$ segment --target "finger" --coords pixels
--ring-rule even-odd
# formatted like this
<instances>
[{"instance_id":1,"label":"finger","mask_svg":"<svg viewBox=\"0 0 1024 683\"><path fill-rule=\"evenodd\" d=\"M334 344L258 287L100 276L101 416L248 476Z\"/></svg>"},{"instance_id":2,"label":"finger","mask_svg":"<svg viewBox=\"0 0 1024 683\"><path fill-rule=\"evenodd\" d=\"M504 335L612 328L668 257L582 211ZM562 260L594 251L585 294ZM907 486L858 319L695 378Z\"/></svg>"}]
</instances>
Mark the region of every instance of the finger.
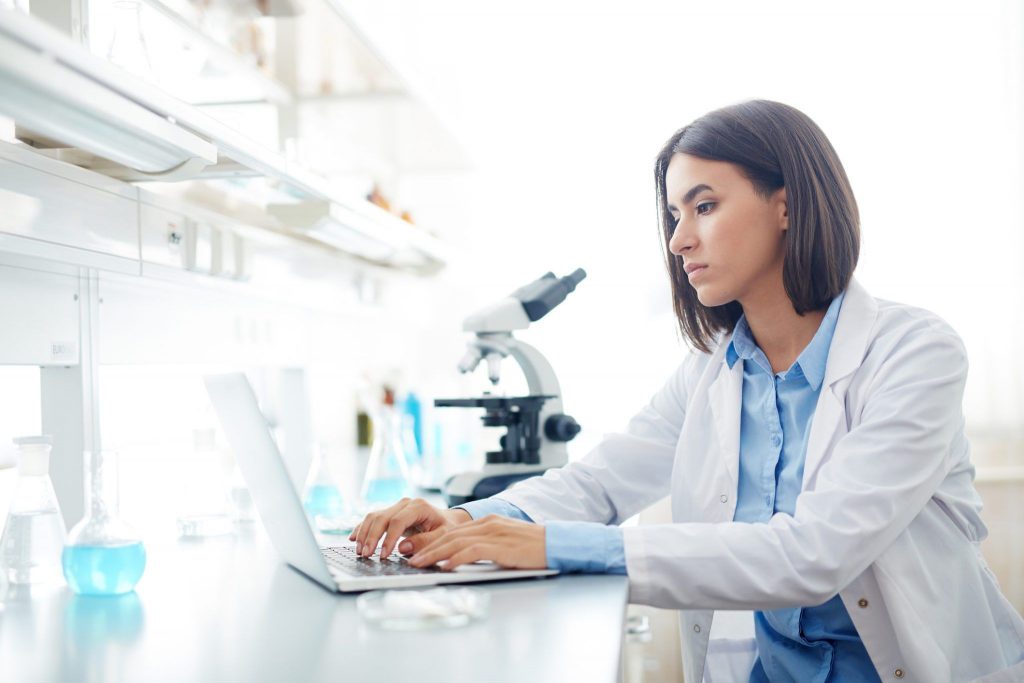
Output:
<instances>
[{"instance_id":1,"label":"finger","mask_svg":"<svg viewBox=\"0 0 1024 683\"><path fill-rule=\"evenodd\" d=\"M412 555L427 547L439 538L445 535L447 529L441 528L435 530L418 533L407 536L399 545L399 551L406 556Z\"/></svg>"},{"instance_id":2,"label":"finger","mask_svg":"<svg viewBox=\"0 0 1024 683\"><path fill-rule=\"evenodd\" d=\"M422 499L414 499L387 525L387 534L381 548L380 558L389 557L402 536L411 536L426 530L435 529L445 524L446 520L439 510Z\"/></svg>"},{"instance_id":3,"label":"finger","mask_svg":"<svg viewBox=\"0 0 1024 683\"><path fill-rule=\"evenodd\" d=\"M457 539L473 537L484 538L494 533L496 524L500 523L496 516L490 516L452 527L447 527L436 530L423 538L413 537L406 539L412 543L412 551L417 554L434 550L433 544L437 542L445 542ZM442 558L436 558L436 561Z\"/></svg>"},{"instance_id":4,"label":"finger","mask_svg":"<svg viewBox=\"0 0 1024 683\"><path fill-rule=\"evenodd\" d=\"M377 546L387 524L389 519L383 511L371 520L368 519L369 526L364 535L362 547L359 554L365 557L372 555Z\"/></svg>"},{"instance_id":5,"label":"finger","mask_svg":"<svg viewBox=\"0 0 1024 683\"><path fill-rule=\"evenodd\" d=\"M386 525L392 516L407 505L409 498L404 498L385 510L374 513L370 513L364 521L365 528L359 538L357 544L357 553L364 557L369 557L375 550Z\"/></svg>"},{"instance_id":6,"label":"finger","mask_svg":"<svg viewBox=\"0 0 1024 683\"><path fill-rule=\"evenodd\" d=\"M484 559L491 559L497 551L497 547L492 545L478 543L463 549L455 553L448 559L444 568L445 571L453 571L463 564L469 564Z\"/></svg>"},{"instance_id":7,"label":"finger","mask_svg":"<svg viewBox=\"0 0 1024 683\"><path fill-rule=\"evenodd\" d=\"M418 567L430 566L448 558L467 547L484 542L487 536L462 536L454 538L449 538L445 536L418 553L409 560L410 565Z\"/></svg>"},{"instance_id":8,"label":"finger","mask_svg":"<svg viewBox=\"0 0 1024 683\"><path fill-rule=\"evenodd\" d=\"M386 533L380 552L380 558L389 557L394 548L398 543L399 539L409 531L415 527L421 513L413 507L407 507L400 512L387 524Z\"/></svg>"},{"instance_id":9,"label":"finger","mask_svg":"<svg viewBox=\"0 0 1024 683\"><path fill-rule=\"evenodd\" d=\"M348 540L352 541L356 540L357 537L360 529L361 524L357 524L350 535L348 539Z\"/></svg>"}]
</instances>

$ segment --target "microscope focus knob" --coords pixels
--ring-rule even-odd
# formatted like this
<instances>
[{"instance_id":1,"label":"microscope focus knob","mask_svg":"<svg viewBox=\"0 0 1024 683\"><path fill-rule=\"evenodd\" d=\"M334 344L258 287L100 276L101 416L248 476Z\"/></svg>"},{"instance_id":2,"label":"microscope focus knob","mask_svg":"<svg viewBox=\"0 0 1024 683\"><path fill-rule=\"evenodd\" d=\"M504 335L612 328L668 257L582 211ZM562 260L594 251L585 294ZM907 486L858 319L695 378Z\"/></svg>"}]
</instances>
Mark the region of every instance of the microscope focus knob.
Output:
<instances>
[{"instance_id":1,"label":"microscope focus knob","mask_svg":"<svg viewBox=\"0 0 1024 683\"><path fill-rule=\"evenodd\" d=\"M559 442L567 442L573 439L581 430L580 426L573 417L565 414L550 415L545 422L544 431L545 435L549 440Z\"/></svg>"}]
</instances>

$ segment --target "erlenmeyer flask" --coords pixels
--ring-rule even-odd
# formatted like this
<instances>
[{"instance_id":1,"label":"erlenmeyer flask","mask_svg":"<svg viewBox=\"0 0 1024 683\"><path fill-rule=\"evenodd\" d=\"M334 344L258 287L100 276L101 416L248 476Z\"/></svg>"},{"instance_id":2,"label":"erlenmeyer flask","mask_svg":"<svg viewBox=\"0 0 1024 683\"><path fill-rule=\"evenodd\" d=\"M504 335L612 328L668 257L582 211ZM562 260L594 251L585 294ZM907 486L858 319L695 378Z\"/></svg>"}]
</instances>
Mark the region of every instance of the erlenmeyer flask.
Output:
<instances>
[{"instance_id":1,"label":"erlenmeyer flask","mask_svg":"<svg viewBox=\"0 0 1024 683\"><path fill-rule=\"evenodd\" d=\"M394 394L390 388L385 388L383 404L379 406L378 413L373 419L374 431L370 457L360 494L368 506L390 505L403 497L413 495L414 489L402 435L401 417L395 407Z\"/></svg>"},{"instance_id":2,"label":"erlenmeyer flask","mask_svg":"<svg viewBox=\"0 0 1024 683\"><path fill-rule=\"evenodd\" d=\"M33 584L60 581L60 555L66 536L66 528L49 475L49 462L52 440L50 436L33 436L14 439L19 448L18 461L18 479L0 543L0 558L7 580L12 584Z\"/></svg>"},{"instance_id":3,"label":"erlenmeyer flask","mask_svg":"<svg viewBox=\"0 0 1024 683\"><path fill-rule=\"evenodd\" d=\"M131 73L146 79L152 78L152 64L150 60L141 22L141 0L113 0L113 35L107 53L107 59L111 62Z\"/></svg>"},{"instance_id":4,"label":"erlenmeyer flask","mask_svg":"<svg viewBox=\"0 0 1024 683\"><path fill-rule=\"evenodd\" d=\"M305 484L303 496L303 506L315 529L323 533L340 533L336 531L340 520L349 512L336 480L333 476L327 459L328 449L323 445L319 445Z\"/></svg>"},{"instance_id":5,"label":"erlenmeyer flask","mask_svg":"<svg viewBox=\"0 0 1024 683\"><path fill-rule=\"evenodd\" d=\"M115 595L132 591L144 572L146 555L140 536L118 517L118 488L117 455L113 452L85 452L85 489L86 517L75 526L70 533L62 557L64 576L72 590L79 594L98 595Z\"/></svg>"}]
</instances>

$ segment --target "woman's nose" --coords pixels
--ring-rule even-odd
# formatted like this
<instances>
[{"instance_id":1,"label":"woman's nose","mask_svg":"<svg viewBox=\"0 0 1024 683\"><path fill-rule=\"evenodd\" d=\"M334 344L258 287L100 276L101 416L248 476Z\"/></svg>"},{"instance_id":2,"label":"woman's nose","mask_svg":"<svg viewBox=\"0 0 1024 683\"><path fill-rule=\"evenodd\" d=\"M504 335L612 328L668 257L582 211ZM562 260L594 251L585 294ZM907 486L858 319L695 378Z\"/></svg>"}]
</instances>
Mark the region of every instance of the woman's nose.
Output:
<instances>
[{"instance_id":1,"label":"woman's nose","mask_svg":"<svg viewBox=\"0 0 1024 683\"><path fill-rule=\"evenodd\" d=\"M681 220L676 225L668 245L669 251L676 256L682 256L692 250L695 245L696 240L694 235L686 230Z\"/></svg>"}]
</instances>

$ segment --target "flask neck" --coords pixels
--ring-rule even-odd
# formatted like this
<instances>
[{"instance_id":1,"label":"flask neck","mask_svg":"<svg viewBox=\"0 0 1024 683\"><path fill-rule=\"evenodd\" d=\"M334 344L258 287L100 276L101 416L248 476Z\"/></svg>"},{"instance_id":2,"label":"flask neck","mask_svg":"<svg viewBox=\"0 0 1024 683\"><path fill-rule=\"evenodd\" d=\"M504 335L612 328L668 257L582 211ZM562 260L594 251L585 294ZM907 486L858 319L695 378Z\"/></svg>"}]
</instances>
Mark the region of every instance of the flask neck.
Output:
<instances>
[{"instance_id":1,"label":"flask neck","mask_svg":"<svg viewBox=\"0 0 1024 683\"><path fill-rule=\"evenodd\" d=\"M49 461L51 449L50 445L37 444L20 446L19 451L18 471L20 476L47 476L49 472Z\"/></svg>"},{"instance_id":2,"label":"flask neck","mask_svg":"<svg viewBox=\"0 0 1024 683\"><path fill-rule=\"evenodd\" d=\"M101 452L85 452L85 507L91 517L99 517L107 515L114 516L118 511L118 471L116 453Z\"/></svg>"}]
</instances>

